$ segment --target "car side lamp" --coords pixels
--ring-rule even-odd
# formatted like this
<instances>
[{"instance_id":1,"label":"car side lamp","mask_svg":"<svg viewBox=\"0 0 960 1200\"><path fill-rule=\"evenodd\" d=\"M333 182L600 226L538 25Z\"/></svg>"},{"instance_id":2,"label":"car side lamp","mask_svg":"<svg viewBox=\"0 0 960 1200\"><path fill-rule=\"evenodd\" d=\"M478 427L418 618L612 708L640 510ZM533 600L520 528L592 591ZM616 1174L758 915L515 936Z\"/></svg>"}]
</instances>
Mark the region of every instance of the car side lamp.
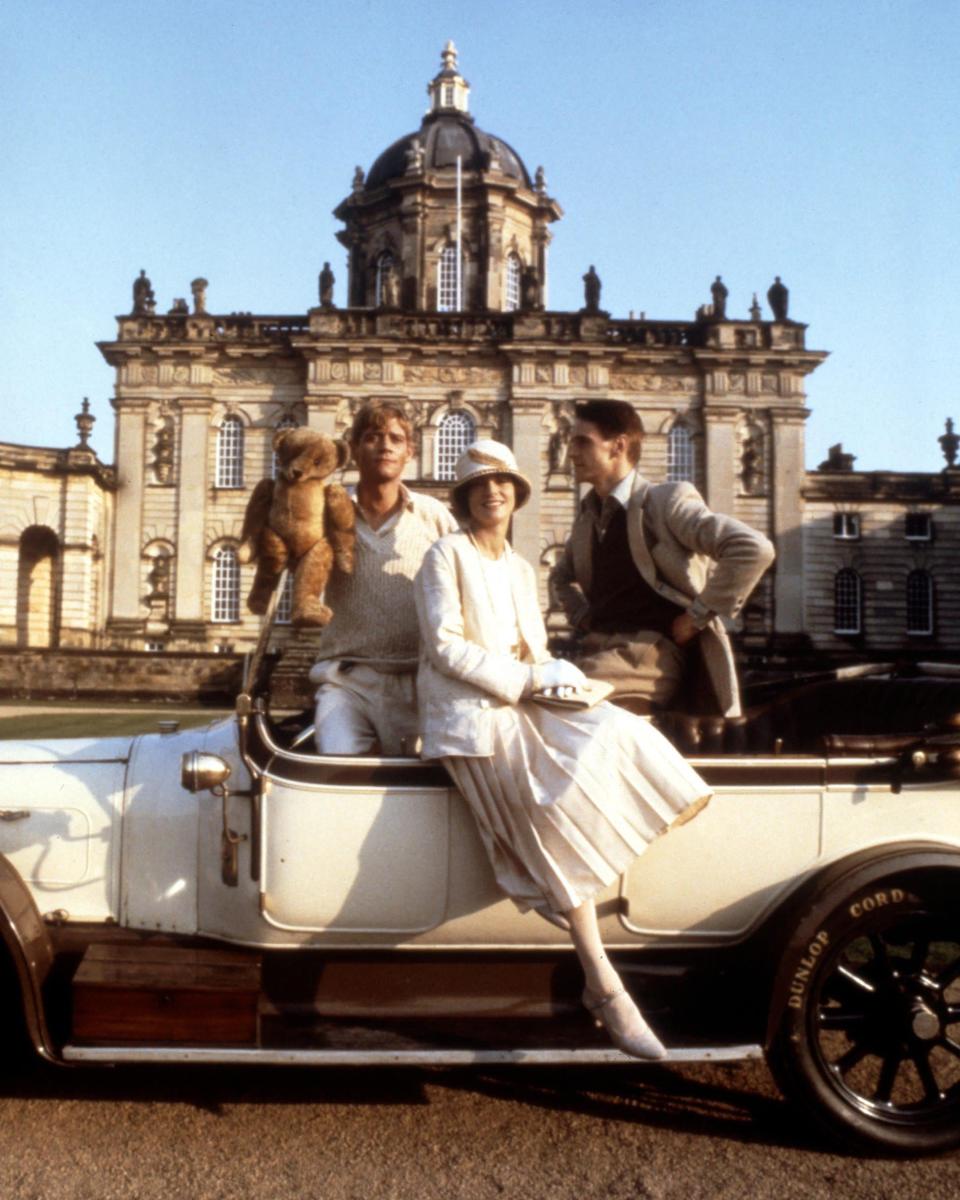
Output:
<instances>
[{"instance_id":1,"label":"car side lamp","mask_svg":"<svg viewBox=\"0 0 960 1200\"><path fill-rule=\"evenodd\" d=\"M183 754L181 761L181 783L184 789L194 794L208 790L222 800L221 864L221 876L224 884L231 887L239 886L239 844L248 840L248 835L238 833L230 827L228 805L230 793L226 784L231 772L230 765L221 757L211 753L194 750Z\"/></svg>"}]
</instances>

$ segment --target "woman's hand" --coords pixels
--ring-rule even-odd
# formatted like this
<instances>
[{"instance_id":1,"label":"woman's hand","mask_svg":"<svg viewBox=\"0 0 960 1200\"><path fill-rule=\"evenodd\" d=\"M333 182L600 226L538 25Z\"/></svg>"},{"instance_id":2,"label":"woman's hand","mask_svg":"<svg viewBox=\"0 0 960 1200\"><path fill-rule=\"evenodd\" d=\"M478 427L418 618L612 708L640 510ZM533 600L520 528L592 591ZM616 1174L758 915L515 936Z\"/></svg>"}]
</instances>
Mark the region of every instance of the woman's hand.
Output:
<instances>
[{"instance_id":1,"label":"woman's hand","mask_svg":"<svg viewBox=\"0 0 960 1200\"><path fill-rule=\"evenodd\" d=\"M561 659L552 659L536 667L538 678L538 689L546 695L555 695L561 699L578 692L588 684L588 680L581 670L567 660Z\"/></svg>"}]
</instances>

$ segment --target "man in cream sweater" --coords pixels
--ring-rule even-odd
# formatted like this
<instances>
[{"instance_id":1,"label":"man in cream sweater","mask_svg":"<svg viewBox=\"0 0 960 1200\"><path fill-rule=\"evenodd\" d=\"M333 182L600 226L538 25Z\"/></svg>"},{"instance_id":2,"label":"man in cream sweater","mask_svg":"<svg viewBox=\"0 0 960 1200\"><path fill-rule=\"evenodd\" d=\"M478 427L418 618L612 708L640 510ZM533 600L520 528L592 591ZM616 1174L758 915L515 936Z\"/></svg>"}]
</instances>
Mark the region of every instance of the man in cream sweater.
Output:
<instances>
[{"instance_id":1,"label":"man in cream sweater","mask_svg":"<svg viewBox=\"0 0 960 1200\"><path fill-rule=\"evenodd\" d=\"M311 681L317 683L315 733L318 750L325 754L414 754L417 734L416 673L419 656L419 633L412 584L428 548L440 537L458 527L448 508L433 498L412 493L401 483L401 475L413 452L412 428L400 408L389 403L367 405L357 413L348 439L360 475L355 497L357 535L354 572L350 576L334 573L325 597L335 614L321 637L318 660L310 672Z\"/></svg>"}]
</instances>

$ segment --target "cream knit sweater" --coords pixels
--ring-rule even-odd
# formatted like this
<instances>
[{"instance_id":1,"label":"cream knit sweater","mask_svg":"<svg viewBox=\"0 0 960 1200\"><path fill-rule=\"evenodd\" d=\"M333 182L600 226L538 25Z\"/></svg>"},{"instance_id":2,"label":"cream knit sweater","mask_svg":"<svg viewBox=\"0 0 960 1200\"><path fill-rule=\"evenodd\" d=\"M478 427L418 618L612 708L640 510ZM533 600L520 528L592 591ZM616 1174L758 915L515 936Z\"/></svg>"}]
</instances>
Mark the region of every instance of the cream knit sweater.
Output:
<instances>
[{"instance_id":1,"label":"cream knit sweater","mask_svg":"<svg viewBox=\"0 0 960 1200\"><path fill-rule=\"evenodd\" d=\"M334 572L324 598L335 614L321 636L317 661L336 660L358 662L392 673L415 670L419 656L419 632L412 584L427 550L440 537L458 528L456 520L445 506L433 498L402 489L403 506L397 519L378 531L370 530L359 510L354 572L349 576Z\"/></svg>"}]
</instances>

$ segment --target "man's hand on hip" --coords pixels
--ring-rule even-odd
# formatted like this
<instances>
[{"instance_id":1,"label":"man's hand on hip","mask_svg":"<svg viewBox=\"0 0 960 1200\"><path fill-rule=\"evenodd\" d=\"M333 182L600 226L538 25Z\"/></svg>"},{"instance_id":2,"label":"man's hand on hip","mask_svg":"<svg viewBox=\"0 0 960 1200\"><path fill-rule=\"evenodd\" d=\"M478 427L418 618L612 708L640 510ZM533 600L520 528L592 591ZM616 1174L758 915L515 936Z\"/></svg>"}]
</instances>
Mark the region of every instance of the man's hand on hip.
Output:
<instances>
[{"instance_id":1,"label":"man's hand on hip","mask_svg":"<svg viewBox=\"0 0 960 1200\"><path fill-rule=\"evenodd\" d=\"M678 646L682 646L688 643L698 636L700 629L688 613L682 612L674 619L671 625L671 637Z\"/></svg>"}]
</instances>

